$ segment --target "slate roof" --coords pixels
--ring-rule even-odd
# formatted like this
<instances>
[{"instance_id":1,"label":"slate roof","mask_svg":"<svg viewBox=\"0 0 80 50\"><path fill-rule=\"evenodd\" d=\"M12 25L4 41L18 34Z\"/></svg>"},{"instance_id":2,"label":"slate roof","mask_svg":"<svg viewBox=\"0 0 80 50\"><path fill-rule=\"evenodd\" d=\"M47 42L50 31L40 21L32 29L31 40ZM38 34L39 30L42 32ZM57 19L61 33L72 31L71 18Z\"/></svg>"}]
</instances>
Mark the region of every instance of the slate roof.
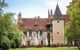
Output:
<instances>
[{"instance_id":1,"label":"slate roof","mask_svg":"<svg viewBox=\"0 0 80 50\"><path fill-rule=\"evenodd\" d=\"M58 4L57 4L53 17L54 20L60 20L64 19L64 18L61 12Z\"/></svg>"}]
</instances>

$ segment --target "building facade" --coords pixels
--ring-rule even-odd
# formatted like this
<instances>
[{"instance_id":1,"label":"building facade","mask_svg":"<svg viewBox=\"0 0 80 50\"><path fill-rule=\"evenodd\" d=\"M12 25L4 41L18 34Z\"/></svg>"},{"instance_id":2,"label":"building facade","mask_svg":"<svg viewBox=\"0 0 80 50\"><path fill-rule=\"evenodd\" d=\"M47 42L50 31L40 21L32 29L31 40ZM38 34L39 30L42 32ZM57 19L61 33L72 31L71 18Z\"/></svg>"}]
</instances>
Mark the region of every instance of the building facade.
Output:
<instances>
[{"instance_id":1,"label":"building facade","mask_svg":"<svg viewBox=\"0 0 80 50\"><path fill-rule=\"evenodd\" d=\"M20 45L29 46L39 46L37 45L45 46L58 45L64 44L64 27L65 23L67 20L67 15L63 15L61 12L59 7L58 4L57 4L54 14L51 12L53 12L51 8L51 10L48 10L48 18L21 18L21 13L19 13L18 18L19 29L22 30L25 35L25 36L22 41L22 44Z\"/></svg>"}]
</instances>

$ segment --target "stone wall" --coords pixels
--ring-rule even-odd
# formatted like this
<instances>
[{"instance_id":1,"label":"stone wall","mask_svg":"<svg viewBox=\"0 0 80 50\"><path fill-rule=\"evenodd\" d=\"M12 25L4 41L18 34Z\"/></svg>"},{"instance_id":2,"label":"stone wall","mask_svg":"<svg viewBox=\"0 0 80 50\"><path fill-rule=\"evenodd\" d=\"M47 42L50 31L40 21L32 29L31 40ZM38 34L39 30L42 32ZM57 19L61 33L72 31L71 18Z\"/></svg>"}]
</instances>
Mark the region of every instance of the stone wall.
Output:
<instances>
[{"instance_id":1,"label":"stone wall","mask_svg":"<svg viewBox=\"0 0 80 50\"><path fill-rule=\"evenodd\" d=\"M52 21L53 27L53 44L64 44L64 20L54 20Z\"/></svg>"}]
</instances>

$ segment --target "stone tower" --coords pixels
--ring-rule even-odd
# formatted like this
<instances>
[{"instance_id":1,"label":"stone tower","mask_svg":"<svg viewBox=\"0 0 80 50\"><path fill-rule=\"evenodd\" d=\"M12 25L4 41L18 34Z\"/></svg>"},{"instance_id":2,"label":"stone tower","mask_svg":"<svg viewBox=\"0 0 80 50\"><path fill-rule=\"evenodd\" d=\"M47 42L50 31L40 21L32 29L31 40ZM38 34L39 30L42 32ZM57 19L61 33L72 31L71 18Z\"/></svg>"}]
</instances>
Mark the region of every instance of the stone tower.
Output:
<instances>
[{"instance_id":1,"label":"stone tower","mask_svg":"<svg viewBox=\"0 0 80 50\"><path fill-rule=\"evenodd\" d=\"M58 4L57 3L56 9L53 16L52 25L53 37L53 45L59 45L64 44L64 18L61 12Z\"/></svg>"}]
</instances>

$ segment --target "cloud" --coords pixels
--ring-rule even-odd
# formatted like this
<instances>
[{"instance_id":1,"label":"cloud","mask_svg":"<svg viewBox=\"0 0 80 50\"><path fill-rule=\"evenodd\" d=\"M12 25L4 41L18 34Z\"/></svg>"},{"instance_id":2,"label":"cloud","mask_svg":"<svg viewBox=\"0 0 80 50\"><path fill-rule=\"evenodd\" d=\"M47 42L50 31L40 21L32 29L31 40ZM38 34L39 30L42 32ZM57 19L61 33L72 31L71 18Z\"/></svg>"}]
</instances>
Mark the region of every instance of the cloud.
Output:
<instances>
[{"instance_id":1,"label":"cloud","mask_svg":"<svg viewBox=\"0 0 80 50\"><path fill-rule=\"evenodd\" d=\"M55 0L43 0L46 5L50 8L54 7L57 3L63 5L65 4L66 6L70 3L68 2L71 2L71 0L57 0L59 1Z\"/></svg>"},{"instance_id":2,"label":"cloud","mask_svg":"<svg viewBox=\"0 0 80 50\"><path fill-rule=\"evenodd\" d=\"M54 6L55 8L56 3L54 2L46 2L45 4L49 7L47 8L51 8L51 10Z\"/></svg>"},{"instance_id":3,"label":"cloud","mask_svg":"<svg viewBox=\"0 0 80 50\"><path fill-rule=\"evenodd\" d=\"M72 0L43 0L44 3L46 3L44 4L48 6L48 9L53 9L53 13L55 10L57 2L60 8L62 13L65 14L66 14L66 10L67 10L66 6L68 6L71 1Z\"/></svg>"}]
</instances>

